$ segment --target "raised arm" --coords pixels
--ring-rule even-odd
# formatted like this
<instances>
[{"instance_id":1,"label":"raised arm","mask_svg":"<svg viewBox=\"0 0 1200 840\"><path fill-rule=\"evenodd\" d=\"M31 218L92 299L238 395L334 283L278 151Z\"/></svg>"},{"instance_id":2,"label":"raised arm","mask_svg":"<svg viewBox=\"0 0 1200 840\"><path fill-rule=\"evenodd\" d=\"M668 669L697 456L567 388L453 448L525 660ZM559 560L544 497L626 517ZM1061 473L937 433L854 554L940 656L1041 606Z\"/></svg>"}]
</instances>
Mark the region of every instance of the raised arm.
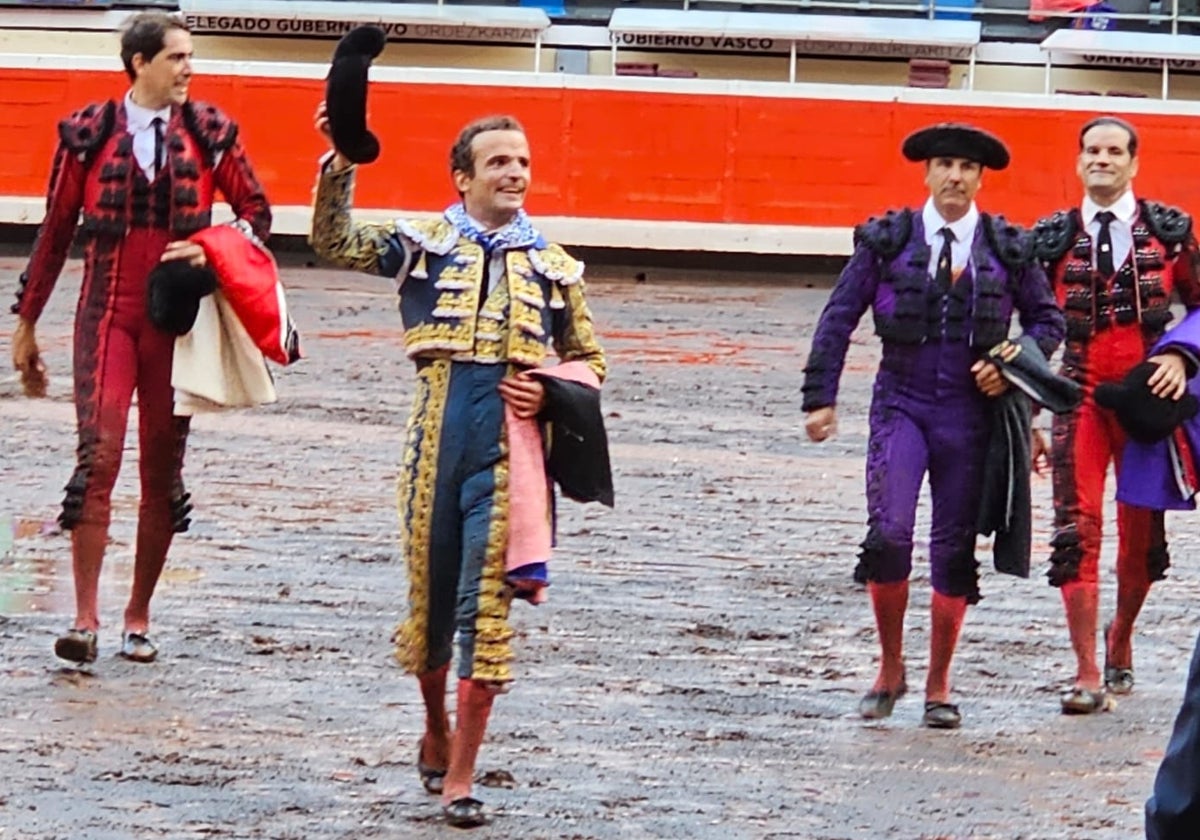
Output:
<instances>
[{"instance_id":1,"label":"raised arm","mask_svg":"<svg viewBox=\"0 0 1200 840\"><path fill-rule=\"evenodd\" d=\"M342 267L402 280L414 250L411 242L400 233L395 222L369 223L354 221L351 214L356 166L334 169L332 159L324 162L319 173L315 191L312 226L309 242L319 256Z\"/></svg>"}]
</instances>

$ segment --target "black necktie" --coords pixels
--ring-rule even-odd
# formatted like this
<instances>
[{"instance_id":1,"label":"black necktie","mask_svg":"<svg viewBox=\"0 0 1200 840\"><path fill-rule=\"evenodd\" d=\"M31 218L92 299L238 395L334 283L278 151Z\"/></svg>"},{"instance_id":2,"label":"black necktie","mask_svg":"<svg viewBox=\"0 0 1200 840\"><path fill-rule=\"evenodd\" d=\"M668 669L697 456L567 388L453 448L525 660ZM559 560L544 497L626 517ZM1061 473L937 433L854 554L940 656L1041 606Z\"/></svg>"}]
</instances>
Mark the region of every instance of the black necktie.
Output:
<instances>
[{"instance_id":1,"label":"black necktie","mask_svg":"<svg viewBox=\"0 0 1200 840\"><path fill-rule=\"evenodd\" d=\"M949 292L952 282L952 244L955 240L955 235L949 227L944 227L940 231L943 237L943 242L936 266L934 278L939 294L945 294Z\"/></svg>"},{"instance_id":2,"label":"black necktie","mask_svg":"<svg viewBox=\"0 0 1200 840\"><path fill-rule=\"evenodd\" d=\"M155 117L152 121L152 127L154 131L155 138L154 149L154 165L153 170L155 179L156 178L163 163L164 139L164 123L163 119L159 117Z\"/></svg>"},{"instance_id":3,"label":"black necktie","mask_svg":"<svg viewBox=\"0 0 1200 840\"><path fill-rule=\"evenodd\" d=\"M1112 276L1115 270L1113 256L1113 248L1111 236L1110 225L1116 218L1114 213L1109 211L1103 211L1096 214L1095 219L1101 224L1096 244L1096 266L1099 273L1106 278Z\"/></svg>"}]
</instances>

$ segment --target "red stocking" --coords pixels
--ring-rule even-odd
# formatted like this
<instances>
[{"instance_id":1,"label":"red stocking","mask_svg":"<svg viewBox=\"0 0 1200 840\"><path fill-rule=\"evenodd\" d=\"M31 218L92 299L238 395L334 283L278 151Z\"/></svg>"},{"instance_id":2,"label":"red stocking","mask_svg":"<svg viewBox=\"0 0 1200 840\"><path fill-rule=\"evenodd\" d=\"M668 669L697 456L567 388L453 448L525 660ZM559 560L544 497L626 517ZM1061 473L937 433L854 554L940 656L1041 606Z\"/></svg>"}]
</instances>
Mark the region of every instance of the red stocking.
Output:
<instances>
[{"instance_id":1,"label":"red stocking","mask_svg":"<svg viewBox=\"0 0 1200 840\"><path fill-rule=\"evenodd\" d=\"M926 702L945 703L949 701L950 689L949 671L967 608L966 596L952 597L933 591L931 607L930 665L926 688Z\"/></svg>"},{"instance_id":2,"label":"red stocking","mask_svg":"<svg viewBox=\"0 0 1200 840\"><path fill-rule=\"evenodd\" d=\"M451 746L449 768L444 784L443 804L448 804L457 799L469 796L471 792L477 758L485 733L495 694L494 688L481 681L459 679L457 691L457 724Z\"/></svg>"},{"instance_id":3,"label":"red stocking","mask_svg":"<svg viewBox=\"0 0 1200 840\"><path fill-rule=\"evenodd\" d=\"M74 586L76 597L76 607L75 628L96 631L100 625L98 610L98 586L108 537L107 526L99 524L79 523L71 530Z\"/></svg>"},{"instance_id":4,"label":"red stocking","mask_svg":"<svg viewBox=\"0 0 1200 840\"><path fill-rule=\"evenodd\" d=\"M905 674L903 656L903 641L904 621L909 595L908 580L891 583L868 583L868 590L871 597L881 649L881 661L879 674L873 687L874 691L894 691L905 683Z\"/></svg>"},{"instance_id":5,"label":"red stocking","mask_svg":"<svg viewBox=\"0 0 1200 840\"><path fill-rule=\"evenodd\" d=\"M446 690L449 664L435 670L422 674L418 678L426 712L425 729L421 744L421 760L433 768L444 768L448 767L451 739L450 726L446 703Z\"/></svg>"},{"instance_id":6,"label":"red stocking","mask_svg":"<svg viewBox=\"0 0 1200 840\"><path fill-rule=\"evenodd\" d=\"M1099 592L1096 584L1072 581L1061 588L1071 642L1077 661L1076 687L1096 691L1101 687L1101 677L1096 658L1096 636L1097 632Z\"/></svg>"}]
</instances>

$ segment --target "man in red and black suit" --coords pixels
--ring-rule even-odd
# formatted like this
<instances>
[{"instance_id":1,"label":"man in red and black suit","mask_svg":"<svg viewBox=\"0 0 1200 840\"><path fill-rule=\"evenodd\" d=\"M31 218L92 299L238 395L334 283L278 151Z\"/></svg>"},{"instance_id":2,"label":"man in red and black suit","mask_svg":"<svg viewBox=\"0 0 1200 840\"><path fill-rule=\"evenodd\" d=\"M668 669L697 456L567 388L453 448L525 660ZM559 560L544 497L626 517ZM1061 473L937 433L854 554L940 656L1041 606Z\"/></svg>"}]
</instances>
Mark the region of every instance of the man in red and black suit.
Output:
<instances>
[{"instance_id":1,"label":"man in red and black suit","mask_svg":"<svg viewBox=\"0 0 1200 840\"><path fill-rule=\"evenodd\" d=\"M1034 244L1065 314L1067 331L1062 374L1084 386L1085 400L1074 412L1053 418L1051 450L1055 519L1049 582L1061 589L1077 670L1073 686L1060 699L1064 714L1085 714L1109 709L1108 694L1129 694L1134 684L1132 641L1134 624L1153 582L1163 579L1169 563L1162 512L1118 504L1117 605L1105 632L1105 666L1101 673L1096 658L1099 605L1099 572L1105 475L1111 462L1119 473L1125 436L1112 411L1098 406L1093 396L1097 384L1120 381L1130 369L1144 360L1172 317L1168 308L1175 293L1189 310L1200 305L1200 284L1197 280L1197 244L1190 217L1177 209L1135 197L1131 183L1138 170L1138 135L1131 123L1106 115L1087 122L1081 130L1077 170L1085 190L1081 207L1059 212L1037 224ZM1182 357L1168 353L1150 358L1160 366L1149 383L1157 394L1182 395L1186 376ZM1034 454L1046 452L1044 439L1034 431Z\"/></svg>"},{"instance_id":2,"label":"man in red and black suit","mask_svg":"<svg viewBox=\"0 0 1200 840\"><path fill-rule=\"evenodd\" d=\"M30 396L45 394L45 376L34 329L61 271L82 212L84 278L74 327L74 389L78 426L77 467L67 486L60 524L71 532L77 610L73 627L56 640L58 657L79 663L95 661L99 623L97 588L110 522L110 498L120 465L131 400L138 393L141 495L132 590L125 611L121 654L137 662L153 661L158 650L149 637L150 603L174 533L186 529L190 507L180 479L188 419L174 417L171 372L175 336L152 325L147 318L147 277L161 261L184 260L203 266L206 252L186 237L210 226L215 192L220 192L237 214L233 225L249 237L267 238L271 220L269 205L238 140L238 127L217 108L188 100L193 52L190 32L182 20L156 11L132 16L121 36L121 57L132 85L122 100L91 104L62 121L50 178L47 210L12 310L19 318L12 342L13 361Z\"/></svg>"}]
</instances>

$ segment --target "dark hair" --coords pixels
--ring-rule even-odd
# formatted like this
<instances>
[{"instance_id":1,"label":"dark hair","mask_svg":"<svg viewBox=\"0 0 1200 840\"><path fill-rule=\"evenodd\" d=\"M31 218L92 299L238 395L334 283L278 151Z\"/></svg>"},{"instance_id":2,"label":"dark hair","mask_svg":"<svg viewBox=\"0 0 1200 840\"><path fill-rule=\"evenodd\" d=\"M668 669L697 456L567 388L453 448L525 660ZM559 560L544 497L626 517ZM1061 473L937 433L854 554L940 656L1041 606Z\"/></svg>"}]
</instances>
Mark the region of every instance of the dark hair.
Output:
<instances>
[{"instance_id":1,"label":"dark hair","mask_svg":"<svg viewBox=\"0 0 1200 840\"><path fill-rule=\"evenodd\" d=\"M474 157L472 146L474 138L483 132L501 130L509 130L524 133L524 128L516 118L506 115L498 115L481 118L470 123L462 129L450 152L450 172L462 171L469 176L474 176Z\"/></svg>"},{"instance_id":2,"label":"dark hair","mask_svg":"<svg viewBox=\"0 0 1200 840\"><path fill-rule=\"evenodd\" d=\"M167 13L155 11L137 13L127 20L121 30L121 60L130 79L134 80L136 76L132 62L135 55L140 54L149 62L164 48L166 35L170 30L175 29L190 33L190 28L183 19Z\"/></svg>"},{"instance_id":3,"label":"dark hair","mask_svg":"<svg viewBox=\"0 0 1200 840\"><path fill-rule=\"evenodd\" d=\"M1084 148L1084 137L1092 128L1109 125L1118 127L1127 132L1129 138L1128 143L1128 150L1131 157L1136 157L1138 146L1138 134L1132 124L1118 117L1110 115L1105 115L1090 120L1081 128L1079 136L1079 145L1081 153Z\"/></svg>"}]
</instances>

